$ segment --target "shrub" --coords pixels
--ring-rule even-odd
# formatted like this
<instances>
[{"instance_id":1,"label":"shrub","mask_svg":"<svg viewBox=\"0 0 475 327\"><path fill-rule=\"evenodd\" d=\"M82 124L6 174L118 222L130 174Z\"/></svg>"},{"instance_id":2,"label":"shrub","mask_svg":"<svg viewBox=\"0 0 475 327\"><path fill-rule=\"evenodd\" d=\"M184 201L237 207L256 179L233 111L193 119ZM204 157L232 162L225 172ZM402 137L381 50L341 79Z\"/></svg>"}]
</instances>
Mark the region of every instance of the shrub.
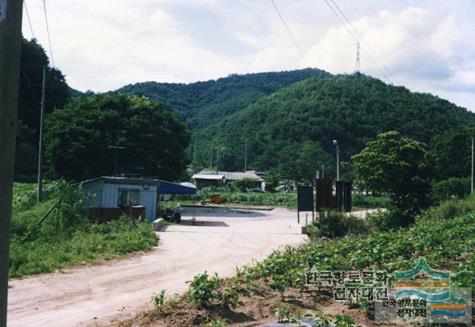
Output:
<instances>
[{"instance_id":1,"label":"shrub","mask_svg":"<svg viewBox=\"0 0 475 327\"><path fill-rule=\"evenodd\" d=\"M369 224L375 228L380 231L387 231L409 226L414 220L414 216L406 210L404 210L394 207L390 207L387 211L379 210L375 213L368 215L367 220Z\"/></svg>"},{"instance_id":2,"label":"shrub","mask_svg":"<svg viewBox=\"0 0 475 327\"><path fill-rule=\"evenodd\" d=\"M315 223L306 228L310 236L323 236L331 238L343 236L349 234L363 234L368 231L368 227L365 221L356 217L347 215L343 213L332 211L326 213L321 212L318 218Z\"/></svg>"},{"instance_id":3,"label":"shrub","mask_svg":"<svg viewBox=\"0 0 475 327\"><path fill-rule=\"evenodd\" d=\"M198 304L203 306L208 304L209 302L217 297L216 291L219 286L220 280L216 272L213 276L209 276L206 271L203 273L199 274L194 277L192 281L188 281L189 285L188 295L189 299Z\"/></svg>"},{"instance_id":4,"label":"shrub","mask_svg":"<svg viewBox=\"0 0 475 327\"><path fill-rule=\"evenodd\" d=\"M151 303L152 303L157 313L163 313L163 308L165 301L165 290L161 290L158 294L153 294L151 299Z\"/></svg>"},{"instance_id":5,"label":"shrub","mask_svg":"<svg viewBox=\"0 0 475 327\"><path fill-rule=\"evenodd\" d=\"M386 196L381 196L365 195L355 194L353 197L353 205L358 207L367 208L384 208L388 206L390 202L389 198Z\"/></svg>"},{"instance_id":6,"label":"shrub","mask_svg":"<svg viewBox=\"0 0 475 327\"><path fill-rule=\"evenodd\" d=\"M434 202L439 202L448 199L452 197L461 198L465 197L466 195L470 193L470 178L448 178L450 179L434 182L432 184L432 190L431 197Z\"/></svg>"},{"instance_id":7,"label":"shrub","mask_svg":"<svg viewBox=\"0 0 475 327\"><path fill-rule=\"evenodd\" d=\"M442 202L439 206L430 209L423 215L430 219L448 219L457 217L462 215L466 213L470 210L467 204L463 200L457 199L450 199Z\"/></svg>"},{"instance_id":8,"label":"shrub","mask_svg":"<svg viewBox=\"0 0 475 327\"><path fill-rule=\"evenodd\" d=\"M233 182L233 186L242 191L246 191L249 189L256 188L256 181L250 178L244 178L244 179Z\"/></svg>"},{"instance_id":9,"label":"shrub","mask_svg":"<svg viewBox=\"0 0 475 327\"><path fill-rule=\"evenodd\" d=\"M220 301L222 306L228 308L232 308L236 307L239 303L239 295L237 291L237 285L233 283L229 286L225 288L223 292L220 293Z\"/></svg>"}]
</instances>

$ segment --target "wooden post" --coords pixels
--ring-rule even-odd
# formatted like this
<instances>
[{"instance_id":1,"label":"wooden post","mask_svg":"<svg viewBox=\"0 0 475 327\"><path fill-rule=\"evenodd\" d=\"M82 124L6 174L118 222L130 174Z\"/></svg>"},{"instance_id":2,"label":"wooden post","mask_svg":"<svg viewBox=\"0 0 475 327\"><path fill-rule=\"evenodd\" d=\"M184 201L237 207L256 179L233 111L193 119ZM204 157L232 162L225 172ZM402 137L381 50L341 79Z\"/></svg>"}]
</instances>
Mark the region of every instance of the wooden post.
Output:
<instances>
[{"instance_id":1,"label":"wooden post","mask_svg":"<svg viewBox=\"0 0 475 327\"><path fill-rule=\"evenodd\" d=\"M7 320L8 281L9 261L10 229L12 197L12 188L14 173L14 165L18 95L21 42L22 0L0 0L0 327L6 326Z\"/></svg>"}]
</instances>

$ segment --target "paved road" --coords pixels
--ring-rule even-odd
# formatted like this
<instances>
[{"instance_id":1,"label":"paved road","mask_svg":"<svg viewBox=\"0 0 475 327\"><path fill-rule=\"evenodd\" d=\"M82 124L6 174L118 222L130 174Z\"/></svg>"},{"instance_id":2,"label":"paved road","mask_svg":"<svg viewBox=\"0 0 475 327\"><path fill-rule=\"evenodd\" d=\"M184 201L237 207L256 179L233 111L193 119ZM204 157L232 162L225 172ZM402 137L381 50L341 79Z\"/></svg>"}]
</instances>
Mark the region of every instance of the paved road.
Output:
<instances>
[{"instance_id":1,"label":"paved road","mask_svg":"<svg viewBox=\"0 0 475 327\"><path fill-rule=\"evenodd\" d=\"M109 262L101 265L69 269L59 273L40 275L10 282L8 326L85 326L106 324L112 320L127 318L147 307L152 293L165 289L168 294L181 293L186 290L186 281L201 271L216 272L221 276L232 276L236 266L247 264L254 259L261 259L274 250L287 244L300 244L306 239L300 232L300 227L296 222L296 213L285 209L275 209L271 211L226 211L206 210L200 213L198 221L203 223L199 226L185 225L168 226L166 231L158 233L160 237L159 245L152 251L144 255L137 255L127 259Z\"/></svg>"}]
</instances>

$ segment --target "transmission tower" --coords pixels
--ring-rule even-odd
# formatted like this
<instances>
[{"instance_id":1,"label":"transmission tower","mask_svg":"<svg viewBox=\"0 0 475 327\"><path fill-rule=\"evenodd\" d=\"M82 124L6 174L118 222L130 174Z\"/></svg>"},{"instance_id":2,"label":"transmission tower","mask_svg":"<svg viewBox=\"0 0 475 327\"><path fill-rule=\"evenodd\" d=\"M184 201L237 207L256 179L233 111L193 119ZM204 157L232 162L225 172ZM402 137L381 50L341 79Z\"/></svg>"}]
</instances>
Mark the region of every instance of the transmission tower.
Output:
<instances>
[{"instance_id":1,"label":"transmission tower","mask_svg":"<svg viewBox=\"0 0 475 327\"><path fill-rule=\"evenodd\" d=\"M360 43L358 40L357 44L356 59L356 63L355 72L358 73L360 72Z\"/></svg>"}]
</instances>

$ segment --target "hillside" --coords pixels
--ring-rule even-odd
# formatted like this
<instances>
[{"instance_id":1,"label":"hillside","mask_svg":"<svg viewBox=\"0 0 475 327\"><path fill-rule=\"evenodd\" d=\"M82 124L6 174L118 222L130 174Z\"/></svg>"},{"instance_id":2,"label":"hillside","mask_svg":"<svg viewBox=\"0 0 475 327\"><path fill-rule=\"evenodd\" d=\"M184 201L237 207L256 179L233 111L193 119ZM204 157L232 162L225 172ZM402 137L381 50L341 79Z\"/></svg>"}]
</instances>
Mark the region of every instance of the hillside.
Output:
<instances>
[{"instance_id":1,"label":"hillside","mask_svg":"<svg viewBox=\"0 0 475 327\"><path fill-rule=\"evenodd\" d=\"M191 129L205 127L245 108L260 98L271 94L298 81L317 76L329 76L326 72L316 69L304 69L293 71L260 73L241 75L233 75L215 80L186 84L147 82L128 85L115 91L115 93L125 93L148 97L165 104L168 109L180 113Z\"/></svg>"},{"instance_id":2,"label":"hillside","mask_svg":"<svg viewBox=\"0 0 475 327\"><path fill-rule=\"evenodd\" d=\"M245 142L248 149L248 167L259 170L272 171L282 177L305 179L310 178L323 163L331 173L334 164L334 147L331 140L337 139L340 145L342 160L349 161L350 156L360 151L368 141L380 133L391 130L396 130L406 135L430 144L433 138L447 130L463 126L475 122L475 115L465 109L430 94L414 93L405 88L385 84L379 80L359 74L312 78L294 84L258 101L247 108L195 134L196 148L194 163L197 168L209 165L211 152L218 147L222 150L219 156L220 169L243 169Z\"/></svg>"}]
</instances>

